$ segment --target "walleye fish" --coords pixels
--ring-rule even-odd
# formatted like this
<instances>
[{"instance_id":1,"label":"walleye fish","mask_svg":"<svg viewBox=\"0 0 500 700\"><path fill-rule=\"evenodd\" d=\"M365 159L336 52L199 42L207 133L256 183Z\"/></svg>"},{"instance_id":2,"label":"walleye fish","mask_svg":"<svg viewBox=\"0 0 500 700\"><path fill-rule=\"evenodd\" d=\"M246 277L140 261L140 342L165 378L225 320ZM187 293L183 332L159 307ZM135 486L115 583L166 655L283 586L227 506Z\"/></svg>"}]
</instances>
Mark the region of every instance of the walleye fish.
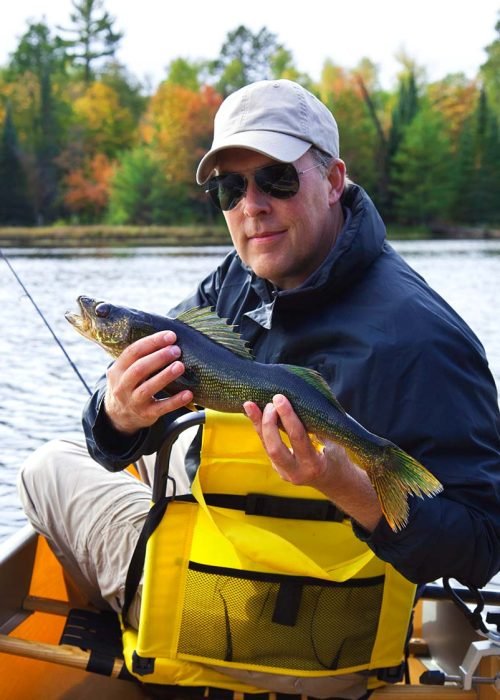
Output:
<instances>
[{"instance_id":1,"label":"walleye fish","mask_svg":"<svg viewBox=\"0 0 500 700\"><path fill-rule=\"evenodd\" d=\"M245 342L232 326L208 308L192 308L173 319L80 296L78 300L80 314L67 313L66 318L80 334L100 345L115 358L132 342L161 330L174 330L181 349L185 372L179 380L167 387L168 394L189 388L194 394L194 404L224 412L243 412L243 403L248 400L257 403L261 409L278 393L286 395L309 433L320 442L329 439L342 445L352 460L367 472L379 499L385 518L394 531L401 530L407 523L409 510L406 496L410 494L420 497L435 495L442 490L442 485L424 466L388 440L371 433L345 412L321 374L311 369L285 364L265 364L255 361Z\"/></svg>"}]
</instances>

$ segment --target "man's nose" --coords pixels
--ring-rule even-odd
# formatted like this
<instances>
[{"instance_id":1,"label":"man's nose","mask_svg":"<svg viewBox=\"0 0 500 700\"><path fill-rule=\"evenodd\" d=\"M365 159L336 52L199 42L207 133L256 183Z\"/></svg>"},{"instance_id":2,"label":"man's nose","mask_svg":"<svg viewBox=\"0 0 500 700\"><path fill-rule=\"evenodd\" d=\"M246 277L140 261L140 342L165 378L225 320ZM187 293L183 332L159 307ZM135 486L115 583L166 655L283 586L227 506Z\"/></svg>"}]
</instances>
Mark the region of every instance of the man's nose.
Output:
<instances>
[{"instance_id":1,"label":"man's nose","mask_svg":"<svg viewBox=\"0 0 500 700\"><path fill-rule=\"evenodd\" d=\"M258 188L253 177L249 177L247 183L247 187L243 202L243 208L245 216L255 216L261 213L270 211L271 205L271 196L264 193Z\"/></svg>"}]
</instances>

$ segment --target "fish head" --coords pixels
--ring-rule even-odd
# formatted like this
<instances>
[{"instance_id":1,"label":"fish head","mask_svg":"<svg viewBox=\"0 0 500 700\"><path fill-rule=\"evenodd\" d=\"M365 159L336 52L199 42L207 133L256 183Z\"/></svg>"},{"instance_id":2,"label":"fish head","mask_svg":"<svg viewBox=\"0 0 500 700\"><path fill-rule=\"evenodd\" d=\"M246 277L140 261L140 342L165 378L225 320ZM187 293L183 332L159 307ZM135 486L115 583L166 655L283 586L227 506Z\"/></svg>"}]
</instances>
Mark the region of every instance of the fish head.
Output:
<instances>
[{"instance_id":1,"label":"fish head","mask_svg":"<svg viewBox=\"0 0 500 700\"><path fill-rule=\"evenodd\" d=\"M77 300L80 313L66 312L65 317L72 326L83 336L97 343L116 359L128 345L137 340L152 333L157 329L148 320L148 315L134 309L117 306L105 301L99 301L86 296L80 296Z\"/></svg>"}]
</instances>

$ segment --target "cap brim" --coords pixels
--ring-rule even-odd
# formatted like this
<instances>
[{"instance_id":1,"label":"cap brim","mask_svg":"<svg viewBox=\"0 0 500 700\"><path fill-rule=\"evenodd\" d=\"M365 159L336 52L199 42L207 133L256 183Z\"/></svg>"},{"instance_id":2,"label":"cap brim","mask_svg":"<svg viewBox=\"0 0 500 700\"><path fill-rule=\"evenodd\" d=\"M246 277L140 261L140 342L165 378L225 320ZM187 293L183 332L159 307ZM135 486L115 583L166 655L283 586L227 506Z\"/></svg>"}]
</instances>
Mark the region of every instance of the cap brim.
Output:
<instances>
[{"instance_id":1,"label":"cap brim","mask_svg":"<svg viewBox=\"0 0 500 700\"><path fill-rule=\"evenodd\" d=\"M246 131L229 136L213 146L200 162L196 174L196 180L199 185L204 184L210 176L215 167L217 154L221 151L230 148L242 148L257 152L283 162L293 162L299 158L311 147L311 143L295 137L281 133L268 131Z\"/></svg>"}]
</instances>

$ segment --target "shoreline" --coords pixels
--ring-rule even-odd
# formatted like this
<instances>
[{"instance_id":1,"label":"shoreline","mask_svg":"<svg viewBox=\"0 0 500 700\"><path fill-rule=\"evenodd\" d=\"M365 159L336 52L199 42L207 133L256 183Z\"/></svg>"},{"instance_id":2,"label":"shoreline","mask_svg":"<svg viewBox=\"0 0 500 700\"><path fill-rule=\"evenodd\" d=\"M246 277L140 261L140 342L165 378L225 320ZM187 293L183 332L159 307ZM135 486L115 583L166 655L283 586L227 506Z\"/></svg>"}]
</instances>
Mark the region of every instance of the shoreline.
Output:
<instances>
[{"instance_id":1,"label":"shoreline","mask_svg":"<svg viewBox=\"0 0 500 700\"><path fill-rule=\"evenodd\" d=\"M231 245L231 240L225 225L171 226L117 226L101 225L61 226L41 227L0 227L0 248L95 248L120 247L206 246ZM427 229L417 228L388 227L388 238L402 240L433 239L460 240L500 240L500 230L492 227L452 226L436 225Z\"/></svg>"},{"instance_id":2,"label":"shoreline","mask_svg":"<svg viewBox=\"0 0 500 700\"><path fill-rule=\"evenodd\" d=\"M0 227L0 248L80 248L156 246L180 246L227 245L231 242L225 226L174 226L170 227L150 226L105 226L93 225L89 226L13 227Z\"/></svg>"}]
</instances>

